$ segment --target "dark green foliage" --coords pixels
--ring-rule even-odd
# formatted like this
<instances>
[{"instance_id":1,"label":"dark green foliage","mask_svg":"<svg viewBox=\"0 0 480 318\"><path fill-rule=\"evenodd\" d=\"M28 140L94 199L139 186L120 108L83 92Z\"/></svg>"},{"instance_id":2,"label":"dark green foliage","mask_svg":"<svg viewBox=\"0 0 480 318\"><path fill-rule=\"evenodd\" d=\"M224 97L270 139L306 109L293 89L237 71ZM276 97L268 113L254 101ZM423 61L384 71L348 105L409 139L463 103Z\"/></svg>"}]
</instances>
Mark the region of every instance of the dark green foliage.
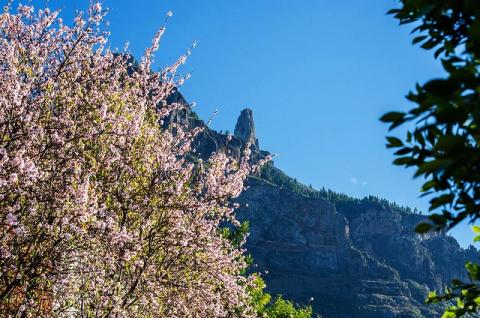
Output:
<instances>
[{"instance_id":1,"label":"dark green foliage","mask_svg":"<svg viewBox=\"0 0 480 318\"><path fill-rule=\"evenodd\" d=\"M383 116L380 120L390 124L390 129L403 125L414 124L403 140L395 137L387 137L387 147L396 148L394 164L416 168L415 176L425 178L421 191L426 195L431 195L430 210L436 212L429 217L429 223L419 224L416 229L420 234L433 230L450 229L463 220L468 220L472 223L480 217L480 153L479 149L480 133L480 79L479 75L480 53L480 0L402 0L400 8L389 11L402 24L414 23L415 27L413 31L416 35L412 42L427 50L433 50L435 58L439 57L447 75L442 78L433 79L422 85L417 84L415 90L407 94L407 99L415 104L408 112L391 112ZM447 289L442 297L432 292L428 300L432 303L457 299L457 304L448 308L443 317L458 317L468 313L478 313L480 301L479 266L468 262L467 269L472 282L452 281L452 288Z\"/></svg>"},{"instance_id":2,"label":"dark green foliage","mask_svg":"<svg viewBox=\"0 0 480 318\"><path fill-rule=\"evenodd\" d=\"M312 317L312 311L311 307L297 308L292 302L285 300L279 295L265 310L266 315L263 315L263 317L274 318L308 318Z\"/></svg>"},{"instance_id":3,"label":"dark green foliage","mask_svg":"<svg viewBox=\"0 0 480 318\"><path fill-rule=\"evenodd\" d=\"M419 25L413 31L420 35L415 38L415 42L423 42L422 48L437 50L437 55L442 56L442 65L449 76L432 80L422 85L417 85L415 91L408 93L407 98L417 105L408 112L392 112L383 116L381 120L390 124L390 129L409 122L414 123L416 127L407 133L405 140L394 137L387 137L387 147L396 148L394 164L416 168L415 176L424 177L426 181L421 189L424 194L432 194L431 211L441 208L441 212L432 216L431 221L436 229L450 228L467 218L473 221L480 216L480 152L478 148L480 137L480 120L479 87L480 81L478 69L480 54L480 23L474 18L480 16L480 1L408 1L404 0L402 8L389 11L403 24L414 22Z\"/></svg>"},{"instance_id":4,"label":"dark green foliage","mask_svg":"<svg viewBox=\"0 0 480 318\"><path fill-rule=\"evenodd\" d=\"M226 226L222 228L221 227L222 236L227 239L232 243L235 248L238 248L243 244L245 239L248 234L249 229L249 225L248 221L243 221L240 225L236 227L230 226Z\"/></svg>"},{"instance_id":5,"label":"dark green foliage","mask_svg":"<svg viewBox=\"0 0 480 318\"><path fill-rule=\"evenodd\" d=\"M226 225L220 229L222 236L227 239L232 243L235 248L240 248L244 243L249 231L249 225L248 221L243 221L240 225L236 227L232 225ZM253 264L253 257L249 254L245 254L241 257L243 257L248 267ZM244 268L242 274L246 274L249 268Z\"/></svg>"},{"instance_id":6,"label":"dark green foliage","mask_svg":"<svg viewBox=\"0 0 480 318\"><path fill-rule=\"evenodd\" d=\"M315 189L311 186L307 186L288 176L274 166L272 161L261 168L260 175L261 178L283 188L299 194L308 198L321 198L329 201L333 203L343 203L347 202L356 203L376 203L384 205L394 210L397 210L406 213L412 213L412 211L409 207L401 206L394 202L374 196L368 196L361 199L351 197L345 194L336 192L329 189L323 188L319 190Z\"/></svg>"}]
</instances>

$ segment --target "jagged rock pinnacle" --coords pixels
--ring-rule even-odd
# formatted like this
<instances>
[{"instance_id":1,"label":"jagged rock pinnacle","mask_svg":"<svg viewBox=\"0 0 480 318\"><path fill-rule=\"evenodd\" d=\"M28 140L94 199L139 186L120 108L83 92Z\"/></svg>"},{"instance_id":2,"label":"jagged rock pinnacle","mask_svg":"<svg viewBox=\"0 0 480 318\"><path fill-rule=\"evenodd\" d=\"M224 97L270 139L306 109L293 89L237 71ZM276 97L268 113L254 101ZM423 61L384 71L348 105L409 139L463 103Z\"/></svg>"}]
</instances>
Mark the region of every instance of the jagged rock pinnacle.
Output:
<instances>
[{"instance_id":1,"label":"jagged rock pinnacle","mask_svg":"<svg viewBox=\"0 0 480 318\"><path fill-rule=\"evenodd\" d=\"M249 140L256 140L255 128L252 109L246 109L242 110L236 124L234 132L234 136L245 142Z\"/></svg>"}]
</instances>

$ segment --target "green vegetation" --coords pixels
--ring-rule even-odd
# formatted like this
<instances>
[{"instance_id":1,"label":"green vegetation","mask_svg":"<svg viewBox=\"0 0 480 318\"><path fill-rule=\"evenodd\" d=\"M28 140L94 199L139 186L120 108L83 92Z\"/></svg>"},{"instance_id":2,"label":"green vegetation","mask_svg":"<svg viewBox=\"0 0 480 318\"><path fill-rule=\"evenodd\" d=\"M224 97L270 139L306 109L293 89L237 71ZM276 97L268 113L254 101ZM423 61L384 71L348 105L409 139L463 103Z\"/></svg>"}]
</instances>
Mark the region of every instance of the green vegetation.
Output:
<instances>
[{"instance_id":1,"label":"green vegetation","mask_svg":"<svg viewBox=\"0 0 480 318\"><path fill-rule=\"evenodd\" d=\"M310 306L302 307L295 306L295 304L290 301L286 300L280 295L273 300L271 295L265 292L264 290L266 286L264 281L257 275L255 282L255 287L251 289L251 291L253 306L257 313L257 317L274 318L308 318L312 317L312 309Z\"/></svg>"},{"instance_id":2,"label":"green vegetation","mask_svg":"<svg viewBox=\"0 0 480 318\"><path fill-rule=\"evenodd\" d=\"M278 186L308 198L321 198L334 203L342 203L346 202L351 203L375 203L384 205L394 210L406 213L418 212L417 211L413 211L408 207L399 205L396 203L374 196L368 196L361 199L351 197L345 194L336 192L329 189L322 188L320 191L309 186L307 186L288 176L280 170L274 167L273 163L271 162L264 165L260 172L260 178L268 181Z\"/></svg>"},{"instance_id":3,"label":"green vegetation","mask_svg":"<svg viewBox=\"0 0 480 318\"><path fill-rule=\"evenodd\" d=\"M400 8L391 10L390 13L403 24L415 24L413 44L420 44L422 48L434 51L434 58L440 58L446 76L431 80L422 85L417 84L415 90L409 93L406 98L415 105L407 112L396 111L385 114L380 120L390 124L390 129L403 125L409 128L413 125L403 140L393 136L387 137L388 147L396 149L394 164L406 167L415 167L415 177L422 177L426 180L421 189L424 195L431 195L430 210L436 212L429 216L429 222L419 224L415 230L420 233L453 228L465 219L473 223L480 217L480 95L480 2L473 0L456 1L452 0L402 0ZM478 314L480 310L480 265L467 262L466 268L470 277L470 282L454 280L451 288L447 288L441 296L431 291L427 302L436 303L456 300L456 304L448 307L442 318L459 317L468 314ZM473 227L476 232L480 232L480 227Z\"/></svg>"}]
</instances>

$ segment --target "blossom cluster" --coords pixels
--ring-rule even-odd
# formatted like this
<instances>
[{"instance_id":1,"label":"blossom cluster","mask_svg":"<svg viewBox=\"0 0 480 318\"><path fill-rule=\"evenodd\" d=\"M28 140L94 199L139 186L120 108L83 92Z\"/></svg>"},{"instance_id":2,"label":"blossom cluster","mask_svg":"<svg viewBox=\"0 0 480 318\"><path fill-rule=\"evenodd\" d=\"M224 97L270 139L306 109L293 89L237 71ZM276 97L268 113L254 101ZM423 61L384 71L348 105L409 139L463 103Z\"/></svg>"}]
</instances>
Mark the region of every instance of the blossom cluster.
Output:
<instances>
[{"instance_id":1,"label":"blossom cluster","mask_svg":"<svg viewBox=\"0 0 480 318\"><path fill-rule=\"evenodd\" d=\"M218 230L225 221L236 223L231 199L241 194L244 180L252 168L248 162L248 147L239 162L221 153L215 154L206 162L190 160L190 143L199 130L187 131L172 124L166 128L159 125L163 117L184 105L166 103L168 96L184 79L176 74L179 66L185 62L189 51L170 67L157 72L152 71L152 61L166 27L161 27L138 65L133 66L130 56L109 50L104 18L106 11L95 1L86 12L79 12L70 27L59 18L59 11L37 10L30 6L19 6L14 14L8 8L0 16L0 176L0 317L248 317L251 313L247 294L248 276L242 275L245 266L241 248L233 246Z\"/></svg>"}]
</instances>

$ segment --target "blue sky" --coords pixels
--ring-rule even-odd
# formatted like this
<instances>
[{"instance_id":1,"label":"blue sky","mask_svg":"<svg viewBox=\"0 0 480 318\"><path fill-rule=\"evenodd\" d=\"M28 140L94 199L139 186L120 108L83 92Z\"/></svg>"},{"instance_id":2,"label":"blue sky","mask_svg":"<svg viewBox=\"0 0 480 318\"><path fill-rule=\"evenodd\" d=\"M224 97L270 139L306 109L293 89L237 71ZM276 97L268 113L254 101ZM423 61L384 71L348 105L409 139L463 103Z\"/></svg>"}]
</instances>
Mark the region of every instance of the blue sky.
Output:
<instances>
[{"instance_id":1,"label":"blue sky","mask_svg":"<svg viewBox=\"0 0 480 318\"><path fill-rule=\"evenodd\" d=\"M386 126L377 120L384 113L391 110L406 110L409 106L404 97L417 81L422 82L442 74L441 67L430 53L411 45L410 27L399 27L396 21L384 13L396 5L396 1L372 0L328 1L324 0L142 0L132 1L107 0L103 2L110 10L111 46L121 48L129 40L132 53L139 58L150 42L153 34L163 22L166 12L173 11L174 15L169 22L157 59L158 67L170 64L188 48L195 39L199 44L182 71L193 75L181 89L187 99L197 103L196 110L202 118L208 119L215 110L220 110L211 126L216 129L233 131L236 119L241 110L246 107L253 109L260 146L278 155L275 160L277 166L300 181L318 188L324 187L358 197L371 194L426 211L428 200L419 198L418 190L421 180L412 180L413 171L391 165L393 153L385 148ZM67 18L76 9L85 9L89 2L85 0L50 0L50 7L63 7ZM466 225L453 232L464 246L469 244L472 236ZM32 1L43 5L44 1Z\"/></svg>"}]
</instances>

